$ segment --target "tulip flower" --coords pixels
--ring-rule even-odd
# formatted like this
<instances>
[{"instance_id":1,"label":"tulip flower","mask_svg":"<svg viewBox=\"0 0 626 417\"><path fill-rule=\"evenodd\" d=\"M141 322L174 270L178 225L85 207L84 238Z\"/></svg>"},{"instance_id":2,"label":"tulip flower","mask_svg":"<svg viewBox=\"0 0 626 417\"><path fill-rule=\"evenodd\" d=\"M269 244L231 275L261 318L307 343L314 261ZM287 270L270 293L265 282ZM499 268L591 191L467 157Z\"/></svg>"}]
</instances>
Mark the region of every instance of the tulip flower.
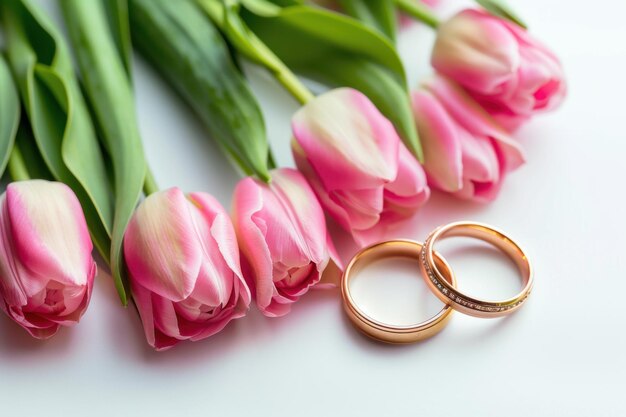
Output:
<instances>
[{"instance_id":1,"label":"tulip flower","mask_svg":"<svg viewBox=\"0 0 626 417\"><path fill-rule=\"evenodd\" d=\"M485 202L495 198L507 173L516 168L524 162L522 150L516 142L491 118L489 114L460 87L442 77L438 77L424 83L423 87L413 94L414 113L420 137L424 145L425 157L425 169L432 186L460 197Z\"/></svg>"},{"instance_id":2,"label":"tulip flower","mask_svg":"<svg viewBox=\"0 0 626 417\"><path fill-rule=\"evenodd\" d=\"M534 38L524 29L508 20L497 17L485 11L468 9L461 12L439 26L436 40L432 53L432 64L437 71L460 84L496 118L499 123L510 130L517 128L522 122L538 112L554 108L560 104L566 93L566 83L561 65L557 57L548 49Z\"/></svg>"},{"instance_id":3,"label":"tulip flower","mask_svg":"<svg viewBox=\"0 0 626 417\"><path fill-rule=\"evenodd\" d=\"M271 171L272 181L268 184L251 177L245 178L238 183L234 193L234 222L242 253L242 263L244 274L255 295L257 306L264 315L271 317L283 316L289 312L292 304L319 282L331 258L336 259L333 245L327 230L323 211L313 192L303 176L296 169L282 168Z\"/></svg>"},{"instance_id":4,"label":"tulip flower","mask_svg":"<svg viewBox=\"0 0 626 417\"><path fill-rule=\"evenodd\" d=\"M221 331L231 320L244 316L250 303L250 294L241 272L238 247L234 230L230 218L221 205L211 196L205 193L192 193L186 196L178 187L152 193L139 206L132 218L124 238L124 251L132 294L140 314L148 343L157 350L168 349L183 340L200 340Z\"/></svg>"},{"instance_id":5,"label":"tulip flower","mask_svg":"<svg viewBox=\"0 0 626 417\"><path fill-rule=\"evenodd\" d=\"M44 339L54 336L61 326L72 326L78 322L88 306L97 268L91 254L93 246L79 201L71 189L62 183L39 180L12 182L0 198L0 309L35 338Z\"/></svg>"},{"instance_id":6,"label":"tulip flower","mask_svg":"<svg viewBox=\"0 0 626 417\"><path fill-rule=\"evenodd\" d=\"M354 89L340 88L320 95L303 106L292 118L293 141L292 150L297 166L308 180L326 212L351 234L357 243L364 245L379 240L390 226L410 217L428 198L430 193L423 170L401 141L393 126L377 109L367 97Z\"/></svg>"}]
</instances>

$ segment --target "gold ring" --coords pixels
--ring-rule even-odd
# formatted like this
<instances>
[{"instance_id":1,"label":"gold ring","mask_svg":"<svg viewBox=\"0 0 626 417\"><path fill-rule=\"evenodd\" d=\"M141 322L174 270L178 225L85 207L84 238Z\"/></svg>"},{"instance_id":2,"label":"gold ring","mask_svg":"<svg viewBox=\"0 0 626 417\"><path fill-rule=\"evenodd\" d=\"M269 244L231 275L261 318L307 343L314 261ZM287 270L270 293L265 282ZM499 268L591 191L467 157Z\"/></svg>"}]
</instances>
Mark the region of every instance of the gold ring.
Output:
<instances>
[{"instance_id":1,"label":"gold ring","mask_svg":"<svg viewBox=\"0 0 626 417\"><path fill-rule=\"evenodd\" d=\"M451 316L453 310L447 303L437 315L417 325L398 326L380 322L370 317L358 308L350 292L350 280L361 269L372 262L380 259L392 257L403 257L413 259L418 262L422 247L421 243L408 240L393 240L375 244L365 248L358 252L349 263L342 276L341 287L344 309L352 323L362 332L368 336L377 340L389 343L399 344L416 342L433 336L444 328ZM455 278L449 266L444 259L435 254L434 258L438 268L442 273L449 284L454 287L456 283Z\"/></svg>"},{"instance_id":2,"label":"gold ring","mask_svg":"<svg viewBox=\"0 0 626 417\"><path fill-rule=\"evenodd\" d=\"M525 253L518 244L502 232L488 225L472 222L456 222L437 228L429 235L422 248L420 267L428 285L438 298L451 306L456 310L472 316L487 318L499 317L510 314L520 308L529 296L533 286L533 274L531 265ZM437 260L440 256L434 252L433 247L436 241L453 236L463 236L477 238L493 245L511 258L517 265L522 275L523 281L523 290L512 298L500 301L490 301L480 300L469 296L460 291L446 279L450 269L442 271Z\"/></svg>"}]
</instances>

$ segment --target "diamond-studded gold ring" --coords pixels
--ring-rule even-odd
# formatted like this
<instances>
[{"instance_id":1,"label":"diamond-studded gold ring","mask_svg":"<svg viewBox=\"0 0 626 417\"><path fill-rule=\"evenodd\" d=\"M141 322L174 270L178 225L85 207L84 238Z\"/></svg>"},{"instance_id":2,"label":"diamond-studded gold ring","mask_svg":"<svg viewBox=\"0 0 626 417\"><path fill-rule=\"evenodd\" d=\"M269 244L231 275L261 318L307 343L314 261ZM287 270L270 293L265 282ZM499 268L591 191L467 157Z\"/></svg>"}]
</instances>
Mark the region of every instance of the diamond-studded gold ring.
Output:
<instances>
[{"instance_id":1,"label":"diamond-studded gold ring","mask_svg":"<svg viewBox=\"0 0 626 417\"><path fill-rule=\"evenodd\" d=\"M456 222L437 228L429 235L424 244L420 256L420 266L424 277L430 288L439 299L458 311L473 316L487 318L499 317L510 314L522 306L531 292L533 285L533 273L531 265L526 254L516 242L502 232L490 226L474 222ZM522 276L523 288L518 294L511 298L499 301L486 301L471 297L459 290L446 279L450 272L449 268L443 271L440 267L442 259L439 254L435 253L433 247L437 241L454 236L461 236L477 238L493 245L511 258L517 265Z\"/></svg>"}]
</instances>

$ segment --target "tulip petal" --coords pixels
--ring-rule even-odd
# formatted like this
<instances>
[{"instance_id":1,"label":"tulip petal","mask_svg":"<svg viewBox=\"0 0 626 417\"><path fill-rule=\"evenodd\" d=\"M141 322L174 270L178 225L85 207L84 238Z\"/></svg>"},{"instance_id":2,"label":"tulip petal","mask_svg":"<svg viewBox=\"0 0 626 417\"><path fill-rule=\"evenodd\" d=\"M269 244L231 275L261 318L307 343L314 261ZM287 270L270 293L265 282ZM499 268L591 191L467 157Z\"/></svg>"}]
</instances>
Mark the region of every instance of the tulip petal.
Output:
<instances>
[{"instance_id":1,"label":"tulip petal","mask_svg":"<svg viewBox=\"0 0 626 417\"><path fill-rule=\"evenodd\" d=\"M21 267L14 254L15 252L13 239L11 235L11 226L9 216L8 207L6 203L6 192L0 198L0 294L2 298L0 305L6 313L9 306L24 306L28 301L26 290L23 288L21 276L26 273Z\"/></svg>"},{"instance_id":2,"label":"tulip petal","mask_svg":"<svg viewBox=\"0 0 626 417\"><path fill-rule=\"evenodd\" d=\"M152 296L150 291L137 284L135 280L131 280L131 284L133 299L141 318L147 342L151 346L155 347L155 333L154 316L152 302Z\"/></svg>"},{"instance_id":3,"label":"tulip petal","mask_svg":"<svg viewBox=\"0 0 626 417\"><path fill-rule=\"evenodd\" d=\"M445 108L429 90L418 90L413 95L413 104L418 130L424 151L424 167L428 175L429 181L440 189L450 192L454 192L460 190L462 186L462 149L459 137L458 129L453 120L448 114Z\"/></svg>"},{"instance_id":4,"label":"tulip petal","mask_svg":"<svg viewBox=\"0 0 626 417\"><path fill-rule=\"evenodd\" d=\"M216 198L207 193L197 192L188 194L190 201L194 203L202 213L204 218L211 224L210 233L213 241L218 247L223 259L231 270L240 275L241 275L239 254L237 241L234 227L226 211Z\"/></svg>"},{"instance_id":5,"label":"tulip petal","mask_svg":"<svg viewBox=\"0 0 626 417\"><path fill-rule=\"evenodd\" d=\"M34 337L44 339L53 336L61 326L71 326L78 322L88 306L97 266L91 256L92 245L82 211L76 197L70 189L63 184L39 180L30 180L10 184L0 200L0 307L5 313Z\"/></svg>"},{"instance_id":6,"label":"tulip petal","mask_svg":"<svg viewBox=\"0 0 626 417\"><path fill-rule=\"evenodd\" d=\"M271 171L272 181L268 184L248 178L241 181L236 188L234 197L235 227L239 236L244 257L242 264L248 282L252 281L255 288L257 305L262 312L270 317L286 314L290 309L289 304L294 302L320 280L320 273L329 263L329 251L327 246L327 233L324 215L312 189L304 178L298 171L288 168L284 168Z\"/></svg>"},{"instance_id":7,"label":"tulip petal","mask_svg":"<svg viewBox=\"0 0 626 417\"><path fill-rule=\"evenodd\" d=\"M486 183L499 181L500 168L498 159L492 142L489 138L481 136L474 136L461 129L459 131L461 137L460 141L462 149L464 176L473 181Z\"/></svg>"},{"instance_id":8,"label":"tulip petal","mask_svg":"<svg viewBox=\"0 0 626 417\"><path fill-rule=\"evenodd\" d=\"M250 269L244 275L250 287L254 287L256 301L261 309L269 305L273 294L272 267L271 255L265 239L267 229L260 219L253 221L253 216L262 209L261 189L257 186L252 178L248 177L240 181L235 188L233 201L234 211L234 223L241 250L244 256L242 263L243 270Z\"/></svg>"},{"instance_id":9,"label":"tulip petal","mask_svg":"<svg viewBox=\"0 0 626 417\"><path fill-rule=\"evenodd\" d=\"M143 287L173 302L184 300L193 291L202 261L202 254L199 248L199 236L192 219L192 208L179 188L172 188L152 194L145 199L136 211L128 226L124 240L125 258L134 280Z\"/></svg>"},{"instance_id":10,"label":"tulip petal","mask_svg":"<svg viewBox=\"0 0 626 417\"><path fill-rule=\"evenodd\" d=\"M564 97L567 89L561 64L558 59L551 51L530 35L528 31L511 22L481 10L464 10L440 25L431 60L433 65L439 72L462 85L507 130L512 131L536 112L548 110L560 104Z\"/></svg>"},{"instance_id":11,"label":"tulip petal","mask_svg":"<svg viewBox=\"0 0 626 417\"><path fill-rule=\"evenodd\" d=\"M299 235L298 241L308 260L316 264L324 262L328 257L327 248L325 247L326 225L324 214L311 187L303 176L296 169L284 168L272 171L272 182L270 186L274 194L287 214L293 228Z\"/></svg>"},{"instance_id":12,"label":"tulip petal","mask_svg":"<svg viewBox=\"0 0 626 417\"><path fill-rule=\"evenodd\" d=\"M510 135L497 125L484 109L457 85L441 77L436 77L425 84L427 89L432 92L438 101L445 107L445 111L454 119L456 124L464 129L470 135L474 137L482 136L494 140L502 153L507 171L515 169L525 162L525 158L521 147Z\"/></svg>"},{"instance_id":13,"label":"tulip petal","mask_svg":"<svg viewBox=\"0 0 626 417\"><path fill-rule=\"evenodd\" d=\"M397 170L397 151L399 139L393 126L361 92L347 88L340 88L328 92L317 97L298 110L291 121L295 140L304 151L310 163L326 189L345 189L358 181L364 187L369 187L372 181L376 183L393 179ZM389 140L389 136L398 137L398 140Z\"/></svg>"},{"instance_id":14,"label":"tulip petal","mask_svg":"<svg viewBox=\"0 0 626 417\"><path fill-rule=\"evenodd\" d=\"M72 285L85 285L92 261L91 256L92 244L80 204L74 193L65 184L40 180L13 182L7 187L6 202L11 230L20 232L13 234L15 254L28 269L28 274L37 278L22 280L21 284L27 296L40 292L46 285L49 278L53 277L58 281ZM45 205L40 204L45 201Z\"/></svg>"},{"instance_id":15,"label":"tulip petal","mask_svg":"<svg viewBox=\"0 0 626 417\"><path fill-rule=\"evenodd\" d=\"M438 30L438 35L432 51L431 61L434 68L441 73L453 79L463 83L465 87L484 95L497 94L502 92L503 85L511 81L520 64L518 45L515 39L506 27L485 12L474 10L464 10L441 25Z\"/></svg>"},{"instance_id":16,"label":"tulip petal","mask_svg":"<svg viewBox=\"0 0 626 417\"><path fill-rule=\"evenodd\" d=\"M233 271L240 271L236 238L232 224L221 204L210 195L203 193L193 193L188 197L193 206L192 219L198 238L199 247L202 251L202 260L198 278L193 293L195 298L210 306L218 306L225 305L230 297L233 287ZM220 244L226 247L220 249Z\"/></svg>"},{"instance_id":17,"label":"tulip petal","mask_svg":"<svg viewBox=\"0 0 626 417\"><path fill-rule=\"evenodd\" d=\"M399 160L397 177L393 181L385 185L385 200L391 193L395 197L405 197L410 199L417 198L419 201L418 205L424 203L429 198L429 190L427 185L426 176L424 169L403 144L401 143L398 156Z\"/></svg>"},{"instance_id":18,"label":"tulip petal","mask_svg":"<svg viewBox=\"0 0 626 417\"><path fill-rule=\"evenodd\" d=\"M342 208L349 220L350 229L362 230L374 227L380 221L380 213L384 207L384 189L382 186L371 189L361 189L337 190L329 193L329 198L338 206Z\"/></svg>"},{"instance_id":19,"label":"tulip petal","mask_svg":"<svg viewBox=\"0 0 626 417\"><path fill-rule=\"evenodd\" d=\"M139 273L162 273L157 269L148 269L144 266L128 262L134 298L141 316L148 343L158 350L165 350L184 340L199 340L219 332L232 320L244 316L250 301L250 292L243 279L239 262L239 251L233 226L223 207L211 196L205 193L191 193L187 199L178 188L166 191L171 195L160 195L165 206L165 218L162 212L138 210L133 220L137 219L153 227L155 222L173 222L169 228L162 224L158 225L156 236L179 232L179 236L170 236L174 243L155 240L153 246L131 246L129 242L137 241L136 236L127 236L125 251L127 258L141 258L145 253L131 254L139 250L150 252L148 257L161 256L181 245L175 239L189 238L187 243L194 246L191 257L182 257L177 263L173 261L174 271L195 271L196 275L190 282L192 286L188 295L175 292L154 291L162 286L155 275L138 276ZM167 278L182 280L187 279L183 273ZM184 288L185 283L173 283L172 288ZM186 258L192 263L190 268L182 265ZM129 233L145 232L137 227ZM143 284L157 280L146 288ZM174 252L171 256L175 257L178 253Z\"/></svg>"}]
</instances>

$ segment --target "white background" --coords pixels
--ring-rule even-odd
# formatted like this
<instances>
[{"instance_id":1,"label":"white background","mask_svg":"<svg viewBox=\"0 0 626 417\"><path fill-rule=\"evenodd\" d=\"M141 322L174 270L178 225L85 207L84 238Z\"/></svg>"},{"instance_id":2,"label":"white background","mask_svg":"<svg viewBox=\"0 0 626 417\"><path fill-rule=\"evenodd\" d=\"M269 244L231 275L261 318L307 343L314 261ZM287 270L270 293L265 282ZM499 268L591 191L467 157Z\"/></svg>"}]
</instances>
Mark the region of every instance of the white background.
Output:
<instances>
[{"instance_id":1,"label":"white background","mask_svg":"<svg viewBox=\"0 0 626 417\"><path fill-rule=\"evenodd\" d=\"M344 317L337 291L313 291L296 304L291 314L281 319L265 319L253 307L247 317L231 324L219 335L199 343L183 343L166 353L155 353L146 345L136 311L120 307L111 280L98 277L91 306L80 324L45 342L36 341L4 316L0 317L0 415L107 416L331 415L510 416L626 416L625 388L626 324L624 309L626 290L626 213L624 202L626 171L626 136L624 132L626 85L626 3L617 0L583 1L531 0L514 2L536 36L548 43L563 60L570 88L566 103L558 112L536 118L517 134L527 151L528 163L509 178L498 200L487 206L466 203L436 194L410 225L394 233L396 237L423 239L430 229L445 222L467 218L492 223L513 234L527 249L536 268L536 289L526 306L508 319L484 320L457 315L439 336L418 345L390 346L370 341L356 332ZM238 176L222 158L192 114L144 62L138 59L135 66L138 109L146 151L161 187L178 186L188 191L209 191L228 206ZM369 311L405 321L424 318L439 307L416 276L409 276L413 266L397 263L376 266L355 282L357 297ZM507 262L480 248L458 249L446 252L458 275L461 287L488 296L487 287L513 292L516 272ZM288 149L290 116L298 105L261 71L248 67L247 72L265 110L271 142L280 164L293 165ZM428 72L428 52L433 36L426 27L414 27L401 35L400 46L412 86ZM458 5L452 0L444 0L444 16ZM343 256L349 256L350 248L343 243ZM41 1L51 11L52 2Z\"/></svg>"}]
</instances>

